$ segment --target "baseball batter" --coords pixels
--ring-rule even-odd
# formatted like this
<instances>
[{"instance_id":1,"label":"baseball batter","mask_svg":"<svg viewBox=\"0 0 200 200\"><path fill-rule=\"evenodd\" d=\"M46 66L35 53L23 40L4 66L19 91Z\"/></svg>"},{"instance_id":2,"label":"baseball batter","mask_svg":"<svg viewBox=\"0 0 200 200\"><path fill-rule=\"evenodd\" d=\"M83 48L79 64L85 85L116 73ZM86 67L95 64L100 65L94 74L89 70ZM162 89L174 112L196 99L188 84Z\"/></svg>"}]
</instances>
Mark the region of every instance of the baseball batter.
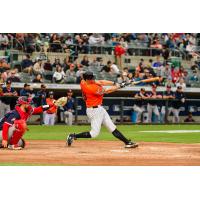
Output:
<instances>
[{"instance_id":1,"label":"baseball batter","mask_svg":"<svg viewBox=\"0 0 200 200\"><path fill-rule=\"evenodd\" d=\"M45 105L38 107L34 108L30 105L31 99L27 97L23 96L18 98L17 103L15 109L7 113L0 121L0 148L7 148L13 150L19 150L25 147L25 142L22 138L25 133L27 129L26 121L27 121L29 117L33 114L37 114L41 113L45 110L49 109L50 107L49 105Z\"/></svg>"},{"instance_id":2,"label":"baseball batter","mask_svg":"<svg viewBox=\"0 0 200 200\"><path fill-rule=\"evenodd\" d=\"M120 140L125 143L125 148L134 148L138 146L138 144L133 142L129 140L117 129L115 125L112 121L106 110L102 107L102 103L104 94L108 94L118 90L120 88L125 87L126 83L124 81L120 84L116 85L114 82L105 80L94 80L94 76L93 73L88 71L83 74L83 79L80 84L83 96L84 101L85 99L86 106L87 108L86 113L88 117L91 122L91 129L90 131L82 132L77 134L73 133L68 135L67 140L67 145L70 147L74 139L75 140L79 138L93 138L98 136L100 132L102 123L107 128L109 132L111 132L114 136ZM104 89L103 86L112 86L112 87Z\"/></svg>"}]
</instances>

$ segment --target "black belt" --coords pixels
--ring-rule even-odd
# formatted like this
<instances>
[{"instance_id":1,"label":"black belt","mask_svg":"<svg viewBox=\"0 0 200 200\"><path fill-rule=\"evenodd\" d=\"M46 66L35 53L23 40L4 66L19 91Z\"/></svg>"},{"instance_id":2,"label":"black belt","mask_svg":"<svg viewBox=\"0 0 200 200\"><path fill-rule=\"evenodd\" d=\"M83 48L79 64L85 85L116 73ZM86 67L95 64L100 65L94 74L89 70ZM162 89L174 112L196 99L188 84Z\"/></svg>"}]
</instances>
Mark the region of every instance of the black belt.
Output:
<instances>
[{"instance_id":1,"label":"black belt","mask_svg":"<svg viewBox=\"0 0 200 200\"><path fill-rule=\"evenodd\" d=\"M94 106L91 108L98 108L98 106Z\"/></svg>"}]
</instances>

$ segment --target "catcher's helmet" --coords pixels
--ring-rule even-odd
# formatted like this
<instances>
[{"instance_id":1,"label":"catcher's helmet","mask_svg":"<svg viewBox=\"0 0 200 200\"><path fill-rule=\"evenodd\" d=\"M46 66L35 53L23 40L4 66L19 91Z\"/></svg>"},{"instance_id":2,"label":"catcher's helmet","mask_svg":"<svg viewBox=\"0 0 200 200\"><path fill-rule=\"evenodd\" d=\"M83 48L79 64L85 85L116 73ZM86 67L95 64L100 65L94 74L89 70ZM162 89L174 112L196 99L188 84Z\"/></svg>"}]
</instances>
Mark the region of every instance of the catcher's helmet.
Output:
<instances>
[{"instance_id":1,"label":"catcher's helmet","mask_svg":"<svg viewBox=\"0 0 200 200\"><path fill-rule=\"evenodd\" d=\"M29 104L30 104L32 99L26 96L22 96L20 97L19 97L16 103L18 104L16 105Z\"/></svg>"},{"instance_id":2,"label":"catcher's helmet","mask_svg":"<svg viewBox=\"0 0 200 200\"><path fill-rule=\"evenodd\" d=\"M95 79L95 77L93 73L89 71L85 71L87 72L83 73L83 79L86 80L91 80Z\"/></svg>"}]
</instances>

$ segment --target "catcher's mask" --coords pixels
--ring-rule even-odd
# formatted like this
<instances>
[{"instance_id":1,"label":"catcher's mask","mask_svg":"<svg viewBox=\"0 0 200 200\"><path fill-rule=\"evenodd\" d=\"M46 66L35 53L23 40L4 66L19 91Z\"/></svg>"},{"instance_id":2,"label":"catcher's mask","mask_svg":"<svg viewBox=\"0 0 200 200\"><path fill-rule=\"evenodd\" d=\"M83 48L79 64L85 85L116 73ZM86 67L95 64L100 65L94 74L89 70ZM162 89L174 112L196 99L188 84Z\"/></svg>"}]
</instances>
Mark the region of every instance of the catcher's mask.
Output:
<instances>
[{"instance_id":1,"label":"catcher's mask","mask_svg":"<svg viewBox=\"0 0 200 200\"><path fill-rule=\"evenodd\" d=\"M16 105L29 105L31 103L32 99L26 96L22 96L20 97L19 97L16 103L18 104Z\"/></svg>"},{"instance_id":2,"label":"catcher's mask","mask_svg":"<svg viewBox=\"0 0 200 200\"><path fill-rule=\"evenodd\" d=\"M86 80L94 80L95 78L94 74L92 72L88 71L87 70L84 74L83 72L83 79Z\"/></svg>"}]
</instances>

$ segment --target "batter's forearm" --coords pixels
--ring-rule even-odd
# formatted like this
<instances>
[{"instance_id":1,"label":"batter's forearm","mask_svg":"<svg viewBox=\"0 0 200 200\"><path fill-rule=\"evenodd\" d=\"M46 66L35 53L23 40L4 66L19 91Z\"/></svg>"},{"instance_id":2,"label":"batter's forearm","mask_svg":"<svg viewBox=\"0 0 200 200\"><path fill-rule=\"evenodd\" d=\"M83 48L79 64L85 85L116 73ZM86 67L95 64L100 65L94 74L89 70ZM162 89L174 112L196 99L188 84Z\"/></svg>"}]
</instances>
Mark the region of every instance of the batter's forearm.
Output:
<instances>
[{"instance_id":1,"label":"batter's forearm","mask_svg":"<svg viewBox=\"0 0 200 200\"><path fill-rule=\"evenodd\" d=\"M104 93L107 94L117 91L119 88L120 90L120 86L116 85L115 86L108 88L104 90Z\"/></svg>"},{"instance_id":2,"label":"batter's forearm","mask_svg":"<svg viewBox=\"0 0 200 200\"><path fill-rule=\"evenodd\" d=\"M106 80L96 80L98 81L94 81L98 84L104 86L112 86L116 83L115 82Z\"/></svg>"}]
</instances>

